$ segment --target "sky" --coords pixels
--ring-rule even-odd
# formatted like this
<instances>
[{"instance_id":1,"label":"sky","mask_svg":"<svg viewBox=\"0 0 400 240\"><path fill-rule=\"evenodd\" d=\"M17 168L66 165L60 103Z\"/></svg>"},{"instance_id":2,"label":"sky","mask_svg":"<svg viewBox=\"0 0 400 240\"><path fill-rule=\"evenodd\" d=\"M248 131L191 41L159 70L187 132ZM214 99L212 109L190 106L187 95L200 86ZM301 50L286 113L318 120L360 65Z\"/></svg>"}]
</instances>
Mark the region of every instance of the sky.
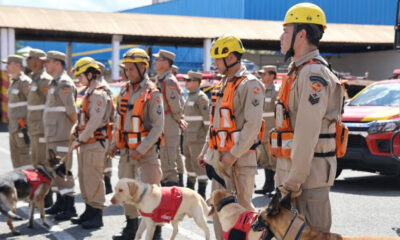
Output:
<instances>
[{"instance_id":1,"label":"sky","mask_svg":"<svg viewBox=\"0 0 400 240\"><path fill-rule=\"evenodd\" d=\"M76 10L92 11L109 12L114 12L127 9L143 6L151 4L152 0L0 0L0 5L21 6L28 7L49 8L53 9Z\"/></svg>"}]
</instances>

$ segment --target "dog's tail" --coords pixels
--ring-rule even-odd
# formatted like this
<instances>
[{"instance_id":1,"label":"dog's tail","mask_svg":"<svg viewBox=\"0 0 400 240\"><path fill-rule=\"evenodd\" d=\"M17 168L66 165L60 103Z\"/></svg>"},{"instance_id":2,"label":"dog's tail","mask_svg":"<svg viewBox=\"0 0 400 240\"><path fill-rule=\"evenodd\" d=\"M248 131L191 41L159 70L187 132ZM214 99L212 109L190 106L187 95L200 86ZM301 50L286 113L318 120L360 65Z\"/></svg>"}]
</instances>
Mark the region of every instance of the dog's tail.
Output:
<instances>
[{"instance_id":1,"label":"dog's tail","mask_svg":"<svg viewBox=\"0 0 400 240\"><path fill-rule=\"evenodd\" d=\"M199 198L202 206L204 217L205 215L207 220L212 220L212 216L210 216L209 211L210 213L210 208L207 204L205 200L199 195L200 196Z\"/></svg>"},{"instance_id":2,"label":"dog's tail","mask_svg":"<svg viewBox=\"0 0 400 240\"><path fill-rule=\"evenodd\" d=\"M9 218L11 218L15 220L22 220L23 218L14 213L4 204L3 199L4 196L1 196L3 193L7 193L5 194L12 192L10 191L12 190L5 186L0 186L0 212L1 213Z\"/></svg>"}]
</instances>

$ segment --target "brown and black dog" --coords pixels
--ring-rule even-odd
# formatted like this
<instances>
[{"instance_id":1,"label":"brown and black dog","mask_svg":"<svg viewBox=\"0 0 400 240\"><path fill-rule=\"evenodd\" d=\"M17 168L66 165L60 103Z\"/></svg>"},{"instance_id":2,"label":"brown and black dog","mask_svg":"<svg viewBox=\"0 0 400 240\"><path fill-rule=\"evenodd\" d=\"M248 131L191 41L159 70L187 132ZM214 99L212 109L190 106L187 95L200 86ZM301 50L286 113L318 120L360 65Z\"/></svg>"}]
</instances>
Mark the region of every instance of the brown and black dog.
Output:
<instances>
[{"instance_id":1,"label":"brown and black dog","mask_svg":"<svg viewBox=\"0 0 400 240\"><path fill-rule=\"evenodd\" d=\"M48 162L50 167L41 164L35 169L24 169L26 170L17 169L0 176L0 212L4 215L8 217L7 223L11 231L15 236L20 234L13 226L12 220L21 220L22 218L16 214L16 207L17 201L25 200L29 200L29 205L30 207L28 227L33 228L33 222L34 208L36 207L39 209L41 218L44 226L49 228L49 225L46 221L44 206L44 198L49 191L51 186L51 181L55 176L56 174L62 177L65 172L65 165L61 161L60 157L56 156L54 152L50 149ZM43 178L46 181L42 181Z\"/></svg>"},{"instance_id":2,"label":"brown and black dog","mask_svg":"<svg viewBox=\"0 0 400 240\"><path fill-rule=\"evenodd\" d=\"M288 240L389 240L400 239L397 237L355 237L343 236L339 234L333 233L322 232L309 226L305 222L304 217L291 209L291 192L282 198L279 189L276 189L276 191L267 207L262 211L257 220L252 227L254 231L261 231L266 230L267 233L263 239L271 239L274 237L279 240L283 239Z\"/></svg>"}]
</instances>

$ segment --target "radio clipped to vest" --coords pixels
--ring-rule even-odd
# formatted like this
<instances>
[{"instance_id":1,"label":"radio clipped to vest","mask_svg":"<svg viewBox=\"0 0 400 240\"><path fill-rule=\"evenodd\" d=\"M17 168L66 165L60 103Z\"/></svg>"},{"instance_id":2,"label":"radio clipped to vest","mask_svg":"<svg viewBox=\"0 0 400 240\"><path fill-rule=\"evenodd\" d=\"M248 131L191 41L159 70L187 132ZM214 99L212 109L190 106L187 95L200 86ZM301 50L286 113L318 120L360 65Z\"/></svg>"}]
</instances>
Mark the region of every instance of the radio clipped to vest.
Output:
<instances>
[{"instance_id":1,"label":"radio clipped to vest","mask_svg":"<svg viewBox=\"0 0 400 240\"><path fill-rule=\"evenodd\" d=\"M128 148L129 149L136 149L149 133L149 131L145 129L143 122L143 118L145 103L151 99L152 93L159 91L154 84L150 83L147 89L143 92L139 98L137 98L133 105L129 105L130 91L130 84L128 81L123 87L118 107L118 113L120 116L118 119L118 128L116 131L116 147L120 149ZM127 130L123 128L126 120L126 115L129 110L132 110L132 115L130 119L130 124L131 128Z\"/></svg>"},{"instance_id":2,"label":"radio clipped to vest","mask_svg":"<svg viewBox=\"0 0 400 240\"><path fill-rule=\"evenodd\" d=\"M214 88L211 94L210 121L210 125L209 140L208 144L209 148L217 150L226 152L230 150L233 146L238 144L239 141L240 129L237 129L233 108L233 103L234 93L236 89L239 85L247 76L243 76L233 81L227 82L224 90L221 82ZM213 123L217 101L222 97L221 106L218 113L220 117L220 128L214 128ZM252 145L250 149L253 152L257 146L262 141L264 134L265 126L265 122L266 121L262 120L262 125L258 137L258 142Z\"/></svg>"}]
</instances>

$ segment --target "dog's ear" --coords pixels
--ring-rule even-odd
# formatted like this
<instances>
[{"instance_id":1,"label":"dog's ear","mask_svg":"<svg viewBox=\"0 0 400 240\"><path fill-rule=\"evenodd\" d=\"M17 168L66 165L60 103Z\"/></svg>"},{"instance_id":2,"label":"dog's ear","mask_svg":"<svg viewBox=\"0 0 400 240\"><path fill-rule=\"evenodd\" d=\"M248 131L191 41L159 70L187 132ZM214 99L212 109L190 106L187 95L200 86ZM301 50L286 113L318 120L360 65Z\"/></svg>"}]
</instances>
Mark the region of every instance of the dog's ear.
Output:
<instances>
[{"instance_id":1,"label":"dog's ear","mask_svg":"<svg viewBox=\"0 0 400 240\"><path fill-rule=\"evenodd\" d=\"M134 182L127 182L128 187L130 196L132 196L133 197L136 193L138 189L138 187L136 183Z\"/></svg>"},{"instance_id":2,"label":"dog's ear","mask_svg":"<svg viewBox=\"0 0 400 240\"><path fill-rule=\"evenodd\" d=\"M289 193L285 195L284 198L281 199L280 202L279 202L281 206L289 210L291 210L291 200L292 192L287 192Z\"/></svg>"},{"instance_id":3,"label":"dog's ear","mask_svg":"<svg viewBox=\"0 0 400 240\"><path fill-rule=\"evenodd\" d=\"M271 216L276 215L279 211L279 202L281 195L279 189L276 189L275 194L273 195L271 200L267 207L266 212L267 216Z\"/></svg>"}]
</instances>

